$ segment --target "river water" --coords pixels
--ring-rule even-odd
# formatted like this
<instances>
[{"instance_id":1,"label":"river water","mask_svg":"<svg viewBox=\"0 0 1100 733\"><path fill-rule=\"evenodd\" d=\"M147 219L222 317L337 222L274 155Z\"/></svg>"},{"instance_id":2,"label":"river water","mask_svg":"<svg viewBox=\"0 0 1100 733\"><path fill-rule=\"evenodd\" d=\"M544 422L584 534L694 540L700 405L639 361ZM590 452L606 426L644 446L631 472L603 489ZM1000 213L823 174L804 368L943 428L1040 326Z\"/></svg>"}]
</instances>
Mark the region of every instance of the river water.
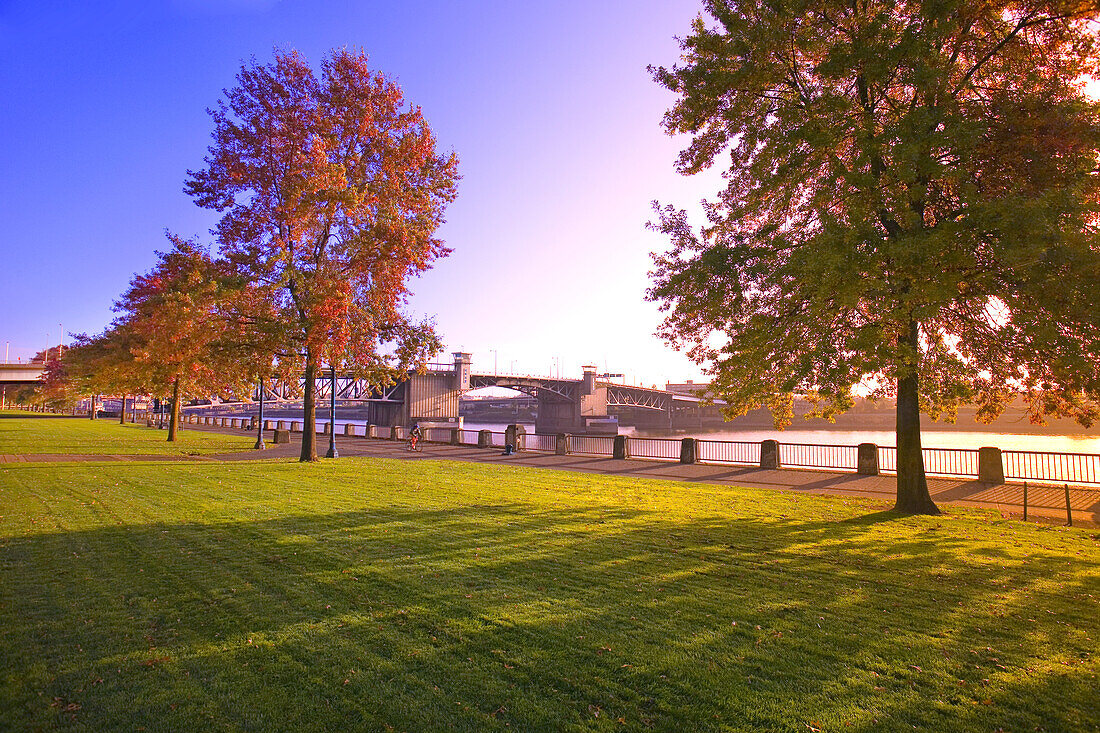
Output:
<instances>
[{"instance_id":1,"label":"river water","mask_svg":"<svg viewBox=\"0 0 1100 733\"><path fill-rule=\"evenodd\" d=\"M961 448L974 449L986 446L998 447L1003 450L1100 454L1100 437L1092 436L1057 435L947 430L941 431L924 429L922 433L922 446L926 448ZM641 431L625 426L619 429L622 434L640 437L680 438L689 437L715 441L759 442L771 438L781 443L799 443L821 445L857 445L861 443L873 443L880 446L894 446L897 440L893 431L813 430L736 430L668 432ZM494 423L475 423L467 421L463 424L466 429L489 429L502 432L507 425ZM534 432L534 424L524 424L528 432Z\"/></svg>"},{"instance_id":2,"label":"river water","mask_svg":"<svg viewBox=\"0 0 1100 733\"><path fill-rule=\"evenodd\" d=\"M990 445L1005 450L1071 453L1100 454L1100 437L1088 435L1033 434L986 431L932 430L922 429L922 445L926 448L959 448L974 449ZM716 441L758 442L772 438L781 443L795 443L821 445L857 445L861 443L873 443L880 446L894 446L897 440L893 431L865 431L838 429L820 430L787 429L782 431L757 429L671 432L665 431L637 431L627 425L619 429L622 434L640 437L682 438L687 437ZM465 421L464 428L468 430L489 429L503 433L506 423L481 423ZM342 419L337 415L337 437L346 423L362 426L366 424L365 420ZM270 419L300 420L300 412ZM319 428L328 422L319 410L317 421ZM522 423L531 434L535 429L533 423Z\"/></svg>"}]
</instances>

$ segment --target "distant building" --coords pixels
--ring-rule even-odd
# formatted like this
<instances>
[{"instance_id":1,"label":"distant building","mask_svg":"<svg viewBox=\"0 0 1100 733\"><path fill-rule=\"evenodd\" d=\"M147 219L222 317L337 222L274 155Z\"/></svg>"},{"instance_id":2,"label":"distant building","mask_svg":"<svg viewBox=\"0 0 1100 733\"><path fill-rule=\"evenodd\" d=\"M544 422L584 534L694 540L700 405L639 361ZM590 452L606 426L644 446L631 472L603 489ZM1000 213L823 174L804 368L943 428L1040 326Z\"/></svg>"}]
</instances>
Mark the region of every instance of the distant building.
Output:
<instances>
[{"instance_id":1,"label":"distant building","mask_svg":"<svg viewBox=\"0 0 1100 733\"><path fill-rule=\"evenodd\" d=\"M673 392L679 394L695 396L700 392L709 387L710 383L706 382L695 383L692 379L682 383L666 383L665 391Z\"/></svg>"}]
</instances>

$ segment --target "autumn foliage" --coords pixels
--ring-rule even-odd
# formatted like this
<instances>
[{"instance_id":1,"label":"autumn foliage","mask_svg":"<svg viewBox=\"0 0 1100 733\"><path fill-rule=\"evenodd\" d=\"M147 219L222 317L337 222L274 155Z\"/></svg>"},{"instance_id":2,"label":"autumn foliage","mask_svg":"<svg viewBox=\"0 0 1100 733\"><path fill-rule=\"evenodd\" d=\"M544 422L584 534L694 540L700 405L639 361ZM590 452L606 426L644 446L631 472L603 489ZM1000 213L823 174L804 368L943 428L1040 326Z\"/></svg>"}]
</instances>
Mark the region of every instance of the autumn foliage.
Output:
<instances>
[{"instance_id":1,"label":"autumn foliage","mask_svg":"<svg viewBox=\"0 0 1100 733\"><path fill-rule=\"evenodd\" d=\"M222 213L214 234L230 271L255 287L282 338L279 357L306 370L303 460L316 459L313 382L323 362L349 368L381 384L403 371L420 365L442 346L430 322L414 323L402 312L411 279L449 251L436 234L458 179L456 155L438 152L436 141L420 109L407 104L399 85L369 67L366 56L339 49L323 60L317 75L298 52L277 52L272 63L251 62L240 69L236 84L211 113L214 124L213 141L203 168L190 172L185 189L199 205Z\"/></svg>"},{"instance_id":2,"label":"autumn foliage","mask_svg":"<svg viewBox=\"0 0 1100 733\"><path fill-rule=\"evenodd\" d=\"M1051 412L1091 423L1100 413L1100 316L1095 305L1100 286L1100 170L1100 106L1083 92L1085 79L1099 70L1096 29L1100 14L1095 4L1058 0L930 3L806 1L762 4L711 0L683 44L683 64L654 70L655 79L679 97L664 119L667 132L692 136L678 163L684 174L722 165L726 185L706 207L707 223L696 230L683 210L661 207L655 228L671 237L672 250L657 257L651 296L668 311L662 334L708 367L731 415L767 403L784 422L794 392L819 400L820 413L828 416L851 406L854 386L873 387L878 396L897 397L898 510L933 513L921 456L919 413L950 418L961 403L975 403L990 420L1020 394L1036 419Z\"/></svg>"}]
</instances>

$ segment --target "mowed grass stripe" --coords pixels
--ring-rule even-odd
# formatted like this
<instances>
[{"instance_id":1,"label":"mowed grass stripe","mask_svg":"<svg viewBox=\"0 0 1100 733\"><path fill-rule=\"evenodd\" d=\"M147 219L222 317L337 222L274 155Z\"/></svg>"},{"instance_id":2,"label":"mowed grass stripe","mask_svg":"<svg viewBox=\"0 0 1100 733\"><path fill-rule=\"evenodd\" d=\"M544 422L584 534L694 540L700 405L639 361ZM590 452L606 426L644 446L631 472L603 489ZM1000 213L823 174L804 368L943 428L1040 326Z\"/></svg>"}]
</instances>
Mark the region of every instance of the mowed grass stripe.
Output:
<instances>
[{"instance_id":1,"label":"mowed grass stripe","mask_svg":"<svg viewBox=\"0 0 1100 733\"><path fill-rule=\"evenodd\" d=\"M103 730L220 727L255 729L653 729L878 730L1095 729L1099 568L1096 533L1024 525L973 511L940 518L897 518L871 502L448 462L343 459L311 466L288 463L212 464L8 465L0 475L0 564L4 574L2 657L9 674L0 705L26 726Z\"/></svg>"}]
</instances>

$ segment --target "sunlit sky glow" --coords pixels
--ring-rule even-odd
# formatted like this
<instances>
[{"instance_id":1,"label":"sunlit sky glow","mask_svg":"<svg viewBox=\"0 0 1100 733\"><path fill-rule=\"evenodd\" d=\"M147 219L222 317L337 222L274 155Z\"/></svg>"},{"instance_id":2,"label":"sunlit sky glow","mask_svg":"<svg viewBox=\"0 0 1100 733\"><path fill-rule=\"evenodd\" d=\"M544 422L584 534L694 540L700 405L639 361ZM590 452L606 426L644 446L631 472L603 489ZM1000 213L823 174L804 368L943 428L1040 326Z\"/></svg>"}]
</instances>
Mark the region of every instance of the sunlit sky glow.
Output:
<instances>
[{"instance_id":1,"label":"sunlit sky glow","mask_svg":"<svg viewBox=\"0 0 1100 733\"><path fill-rule=\"evenodd\" d=\"M5 62L0 69L0 130L6 143L0 193L2 263L0 341L9 342L13 362L58 341L59 322L67 333L100 331L112 318L111 306L134 272L150 269L166 229L208 241L214 215L198 210L181 190L186 168L200 167L212 126L206 114L248 56L269 60L273 46L299 48L315 65L327 49L346 45L367 51L374 67L398 79L409 99L423 108L443 146L459 153L463 180L442 235L455 252L414 284L413 312L435 316L449 350L472 350L478 370L579 374L579 365L592 362L645 384L699 377L693 364L652 337L660 319L655 306L643 301L652 250L665 248L665 240L645 229L652 199L688 206L718 189L717 176L689 180L674 172L674 159L685 142L664 136L659 119L673 98L650 79L646 65L675 63L679 52L674 36L686 34L700 4L695 0L624 0L620 2L318 2L266 0L72 3L16 0L0 3L0 36Z\"/></svg>"}]
</instances>

